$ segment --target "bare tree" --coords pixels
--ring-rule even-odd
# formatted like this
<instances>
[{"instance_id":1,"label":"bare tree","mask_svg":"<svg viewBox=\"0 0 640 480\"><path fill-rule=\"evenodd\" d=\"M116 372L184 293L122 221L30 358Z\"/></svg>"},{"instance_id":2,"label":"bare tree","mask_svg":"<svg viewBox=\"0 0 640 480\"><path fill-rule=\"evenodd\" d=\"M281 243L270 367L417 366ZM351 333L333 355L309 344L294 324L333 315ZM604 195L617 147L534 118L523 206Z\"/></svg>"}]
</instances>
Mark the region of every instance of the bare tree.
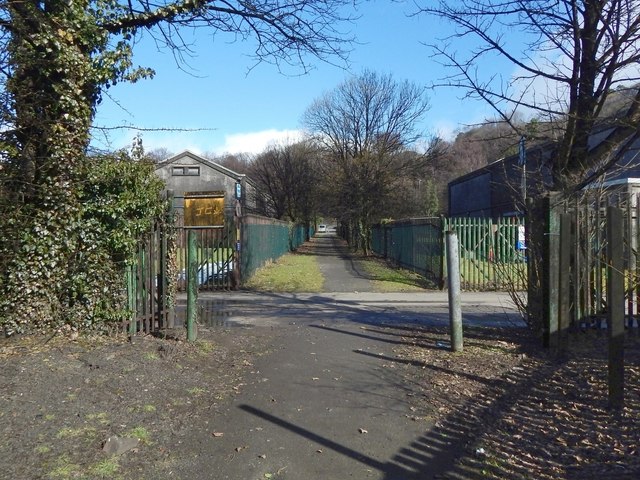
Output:
<instances>
[{"instance_id":1,"label":"bare tree","mask_svg":"<svg viewBox=\"0 0 640 480\"><path fill-rule=\"evenodd\" d=\"M160 148L155 148L147 152L147 156L155 163L159 163L175 155L174 153L167 148L163 147L158 147Z\"/></svg>"},{"instance_id":2,"label":"bare tree","mask_svg":"<svg viewBox=\"0 0 640 480\"><path fill-rule=\"evenodd\" d=\"M368 253L370 245L370 227L379 217L386 198L392 194L394 182L419 167L429 157L428 153L417 159L413 156L399 155L421 137L417 126L428 109L428 102L424 88L406 81L397 83L390 75L381 75L371 71L365 71L360 75L349 79L314 102L305 113L303 121L317 144L325 153L325 178L329 178L334 188L340 210L337 214L342 220L348 222L354 234L351 239L353 246Z\"/></svg>"},{"instance_id":3,"label":"bare tree","mask_svg":"<svg viewBox=\"0 0 640 480\"><path fill-rule=\"evenodd\" d=\"M515 111L535 112L541 120L553 122L554 132L544 132L558 142L552 168L555 187L567 191L577 188L587 180L584 176L602 173L606 168L593 170L595 166L606 167L615 164L640 135L640 92L634 85L640 78L640 3L636 0L507 0L496 2L485 0L464 0L460 1L441 1L435 6L427 5L419 8L422 13L432 14L450 21L456 26L456 32L439 45L432 45L436 56L447 66L452 68L454 73L439 84L463 89L467 96L485 99L504 121L511 122ZM619 115L608 119L605 139L593 149L588 139L601 117L612 90L634 88L631 101ZM496 55L512 63L518 72L508 80L494 74L482 75ZM465 41L465 51L456 50L457 41ZM515 33L524 39L524 44L514 40ZM512 124L519 134L525 134L518 125ZM470 39L478 47L468 50Z\"/></svg>"},{"instance_id":4,"label":"bare tree","mask_svg":"<svg viewBox=\"0 0 640 480\"><path fill-rule=\"evenodd\" d=\"M250 168L253 157L250 153L240 153L236 154L226 153L221 155L213 153L205 153L204 157L229 169L237 173L243 174L247 174Z\"/></svg>"},{"instance_id":5,"label":"bare tree","mask_svg":"<svg viewBox=\"0 0 640 480\"><path fill-rule=\"evenodd\" d=\"M262 198L266 199L264 212L261 213L282 219L309 224L316 213L318 185L316 162L317 153L307 142L297 143L271 147L257 156L250 167L249 175L256 183Z\"/></svg>"}]
</instances>

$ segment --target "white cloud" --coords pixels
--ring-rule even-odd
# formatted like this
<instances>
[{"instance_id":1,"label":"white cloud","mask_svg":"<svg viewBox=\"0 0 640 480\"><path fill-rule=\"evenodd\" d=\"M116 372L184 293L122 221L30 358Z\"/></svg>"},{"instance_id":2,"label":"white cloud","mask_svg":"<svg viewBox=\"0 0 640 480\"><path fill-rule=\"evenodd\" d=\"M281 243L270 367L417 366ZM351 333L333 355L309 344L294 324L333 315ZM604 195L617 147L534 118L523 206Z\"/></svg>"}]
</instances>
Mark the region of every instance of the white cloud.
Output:
<instances>
[{"instance_id":1,"label":"white cloud","mask_svg":"<svg viewBox=\"0 0 640 480\"><path fill-rule=\"evenodd\" d=\"M436 135L441 138L447 141L451 141L455 139L459 126L453 122L448 120L439 120L434 123L433 129Z\"/></svg>"},{"instance_id":2,"label":"white cloud","mask_svg":"<svg viewBox=\"0 0 640 480\"><path fill-rule=\"evenodd\" d=\"M177 153L187 150L197 154L213 153L220 154L229 153L233 154L244 153L256 154L260 153L270 146L295 142L302 139L304 133L300 130L282 130L270 129L263 131L221 135L220 131L173 131L145 132L141 134L145 150L166 149L170 152ZM135 133L128 132L112 140L106 148L128 148L132 143Z\"/></svg>"},{"instance_id":3,"label":"white cloud","mask_svg":"<svg viewBox=\"0 0 640 480\"><path fill-rule=\"evenodd\" d=\"M227 135L225 137L224 145L214 149L218 153L250 153L255 154L263 151L270 146L289 143L293 143L302 139L302 131L298 130L279 130L271 129L265 131L242 133Z\"/></svg>"}]
</instances>

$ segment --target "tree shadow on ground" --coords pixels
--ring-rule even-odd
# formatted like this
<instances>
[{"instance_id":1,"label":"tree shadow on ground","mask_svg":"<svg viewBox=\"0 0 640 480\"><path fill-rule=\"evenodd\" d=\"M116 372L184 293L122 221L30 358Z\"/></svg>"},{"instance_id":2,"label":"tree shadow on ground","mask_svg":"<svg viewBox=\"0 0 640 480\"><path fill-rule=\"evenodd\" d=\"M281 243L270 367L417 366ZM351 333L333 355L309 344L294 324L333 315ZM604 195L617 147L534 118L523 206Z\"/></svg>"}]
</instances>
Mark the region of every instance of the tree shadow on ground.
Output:
<instances>
[{"instance_id":1,"label":"tree shadow on ground","mask_svg":"<svg viewBox=\"0 0 640 480\"><path fill-rule=\"evenodd\" d=\"M621 413L607 409L607 376L606 339L593 334L575 338L569 352L561 357L544 351L532 353L528 346L523 346L523 361L498 378L484 378L477 375L460 375L460 369L447 370L412 358L408 355L395 358L359 351L355 353L377 358L382 362L396 362L415 367L423 379L425 370L464 379L479 386L470 397L447 399L452 402L446 413L437 418L434 427L401 448L389 459L372 458L323 436L248 405L240 406L243 410L358 461L379 472L384 480L435 479L458 479L477 480L489 478L504 479L623 479L640 478L640 456L638 430L640 426L640 351L638 337L627 338L626 407ZM486 332L474 332L477 337L493 335Z\"/></svg>"}]
</instances>

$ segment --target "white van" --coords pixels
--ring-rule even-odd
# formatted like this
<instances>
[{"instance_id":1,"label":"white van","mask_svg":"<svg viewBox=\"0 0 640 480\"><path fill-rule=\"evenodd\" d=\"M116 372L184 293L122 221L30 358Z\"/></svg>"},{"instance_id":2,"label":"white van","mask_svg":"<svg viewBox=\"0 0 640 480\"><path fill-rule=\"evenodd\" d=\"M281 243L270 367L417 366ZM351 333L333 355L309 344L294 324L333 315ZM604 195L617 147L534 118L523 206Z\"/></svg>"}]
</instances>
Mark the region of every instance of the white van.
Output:
<instances>
[{"instance_id":1,"label":"white van","mask_svg":"<svg viewBox=\"0 0 640 480\"><path fill-rule=\"evenodd\" d=\"M326 233L327 229L327 226L323 224L322 224L318 226L318 233Z\"/></svg>"}]
</instances>

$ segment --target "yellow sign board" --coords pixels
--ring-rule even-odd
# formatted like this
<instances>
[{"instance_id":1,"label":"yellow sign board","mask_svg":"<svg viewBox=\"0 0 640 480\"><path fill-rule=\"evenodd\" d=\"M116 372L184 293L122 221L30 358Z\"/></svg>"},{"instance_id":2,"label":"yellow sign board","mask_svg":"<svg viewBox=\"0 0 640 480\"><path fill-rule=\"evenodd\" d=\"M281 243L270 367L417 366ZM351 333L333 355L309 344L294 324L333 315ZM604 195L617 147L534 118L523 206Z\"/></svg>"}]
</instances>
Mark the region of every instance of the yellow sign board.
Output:
<instances>
[{"instance_id":1,"label":"yellow sign board","mask_svg":"<svg viewBox=\"0 0 640 480\"><path fill-rule=\"evenodd\" d=\"M185 194L184 201L184 226L189 227L211 227L224 226L224 192L212 192L208 194L200 193L193 195Z\"/></svg>"}]
</instances>

